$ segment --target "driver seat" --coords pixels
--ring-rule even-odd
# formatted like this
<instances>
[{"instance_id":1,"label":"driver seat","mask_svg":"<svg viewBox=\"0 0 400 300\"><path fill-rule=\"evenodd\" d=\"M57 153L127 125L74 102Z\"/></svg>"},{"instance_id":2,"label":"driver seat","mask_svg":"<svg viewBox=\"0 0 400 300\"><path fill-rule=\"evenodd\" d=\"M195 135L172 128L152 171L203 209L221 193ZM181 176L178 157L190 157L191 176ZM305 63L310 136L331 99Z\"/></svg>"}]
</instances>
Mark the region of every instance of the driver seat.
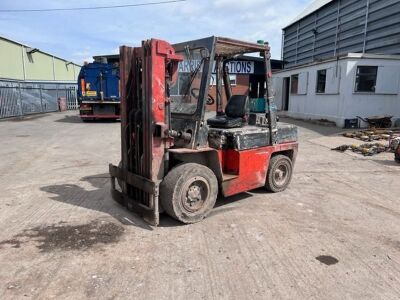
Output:
<instances>
[{"instance_id":1,"label":"driver seat","mask_svg":"<svg viewBox=\"0 0 400 300\"><path fill-rule=\"evenodd\" d=\"M246 122L249 112L249 103L248 96L244 95L232 95L227 104L225 110L225 115L219 116L214 117L207 120L207 124L212 127L219 128L238 128L243 126Z\"/></svg>"}]
</instances>

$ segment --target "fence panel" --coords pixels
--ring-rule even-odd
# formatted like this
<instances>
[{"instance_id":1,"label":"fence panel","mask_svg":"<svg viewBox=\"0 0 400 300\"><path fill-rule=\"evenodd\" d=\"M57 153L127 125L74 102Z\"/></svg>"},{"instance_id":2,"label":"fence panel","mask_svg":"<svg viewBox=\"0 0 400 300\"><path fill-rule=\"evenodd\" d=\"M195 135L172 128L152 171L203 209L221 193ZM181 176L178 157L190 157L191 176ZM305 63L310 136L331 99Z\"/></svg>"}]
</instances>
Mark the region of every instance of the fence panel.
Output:
<instances>
[{"instance_id":1,"label":"fence panel","mask_svg":"<svg viewBox=\"0 0 400 300\"><path fill-rule=\"evenodd\" d=\"M66 89L67 109L70 110L75 110L79 108L78 102L77 99L77 92L75 87L68 87L70 88Z\"/></svg>"},{"instance_id":2,"label":"fence panel","mask_svg":"<svg viewBox=\"0 0 400 300\"><path fill-rule=\"evenodd\" d=\"M43 108L43 112L53 112L58 110L58 104L57 100L59 96L58 95L59 93L57 89L51 88L42 88L42 98Z\"/></svg>"},{"instance_id":3,"label":"fence panel","mask_svg":"<svg viewBox=\"0 0 400 300\"><path fill-rule=\"evenodd\" d=\"M42 108L40 92L40 89L36 88L32 86L29 86L25 87L20 87L20 91L22 110L22 114L25 115L36 113L40 113L43 112Z\"/></svg>"},{"instance_id":4,"label":"fence panel","mask_svg":"<svg viewBox=\"0 0 400 300\"><path fill-rule=\"evenodd\" d=\"M21 114L21 104L19 100L20 99L19 90L17 86L1 84L0 82L0 118L3 118L17 116Z\"/></svg>"},{"instance_id":5,"label":"fence panel","mask_svg":"<svg viewBox=\"0 0 400 300\"><path fill-rule=\"evenodd\" d=\"M10 117L21 116L35 113L52 112L58 111L58 98L63 97L67 99L67 109L72 110L78 109L78 105L76 93L76 84L37 83L32 83L0 80L0 118L5 118Z\"/></svg>"}]
</instances>

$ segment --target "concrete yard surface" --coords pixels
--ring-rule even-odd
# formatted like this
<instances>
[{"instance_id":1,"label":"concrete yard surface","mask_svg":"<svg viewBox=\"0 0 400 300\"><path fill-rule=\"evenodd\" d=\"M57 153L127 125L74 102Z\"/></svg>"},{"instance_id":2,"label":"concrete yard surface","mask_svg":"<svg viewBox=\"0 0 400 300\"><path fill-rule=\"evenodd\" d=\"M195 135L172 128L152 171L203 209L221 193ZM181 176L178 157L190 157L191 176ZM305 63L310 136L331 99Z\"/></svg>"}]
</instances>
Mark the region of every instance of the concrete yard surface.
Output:
<instances>
[{"instance_id":1,"label":"concrete yard surface","mask_svg":"<svg viewBox=\"0 0 400 300\"><path fill-rule=\"evenodd\" d=\"M270 194L261 189L219 200L211 215L201 222L193 225L182 225L165 215L161 216L161 226L154 228L112 201L109 190L108 162L118 163L120 154L120 122L81 122L75 111L42 115L22 120L0 121L0 299L283 299L400 299L400 166L393 161L393 153L366 158L350 153L341 153L329 150L343 142L343 138L337 135L341 129L312 125L304 122L285 120L299 125L300 147L293 180L288 190L279 194Z\"/></svg>"}]
</instances>

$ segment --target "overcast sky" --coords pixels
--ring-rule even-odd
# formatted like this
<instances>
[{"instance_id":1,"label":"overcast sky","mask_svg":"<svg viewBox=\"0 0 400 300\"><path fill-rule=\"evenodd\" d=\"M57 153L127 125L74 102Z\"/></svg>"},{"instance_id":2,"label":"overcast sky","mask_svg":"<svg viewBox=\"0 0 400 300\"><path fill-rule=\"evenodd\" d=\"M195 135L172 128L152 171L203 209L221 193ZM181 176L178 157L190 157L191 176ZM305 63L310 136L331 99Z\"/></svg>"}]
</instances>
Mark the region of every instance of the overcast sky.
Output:
<instances>
[{"instance_id":1,"label":"overcast sky","mask_svg":"<svg viewBox=\"0 0 400 300\"><path fill-rule=\"evenodd\" d=\"M29 45L63 58L79 63L90 59L93 55L117 53L119 45L139 45L141 40L153 37L163 39L172 43L214 35L218 35L252 41L262 39L271 43L273 58L280 58L281 36L281 28L295 18L313 0L243 0L239 1L225 0L188 0L184 2L143 7L137 7L99 10L49 12L7 13L0 12L0 35ZM0 0L0 9L23 9L56 8L144 3L153 0L68 0Z\"/></svg>"}]
</instances>

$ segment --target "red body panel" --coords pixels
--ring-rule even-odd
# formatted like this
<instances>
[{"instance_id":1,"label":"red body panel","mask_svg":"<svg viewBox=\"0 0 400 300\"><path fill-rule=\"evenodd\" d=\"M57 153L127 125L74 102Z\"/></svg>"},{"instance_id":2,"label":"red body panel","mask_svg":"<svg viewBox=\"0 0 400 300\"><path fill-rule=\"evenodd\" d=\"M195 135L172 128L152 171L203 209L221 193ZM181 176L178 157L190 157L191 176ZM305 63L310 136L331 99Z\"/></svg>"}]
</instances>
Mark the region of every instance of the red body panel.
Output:
<instances>
[{"instance_id":1,"label":"red body panel","mask_svg":"<svg viewBox=\"0 0 400 300\"><path fill-rule=\"evenodd\" d=\"M150 72L145 74L148 78L143 83L150 85L143 90L151 92L144 97L152 100L148 108L151 112L151 117L149 120L148 127L144 127L144 132L148 134L151 138L151 144L147 145L149 147L148 152L150 156L145 158L151 165L146 178L156 182L162 180L164 175L164 159L165 149L169 147L170 139L165 138L162 133L160 137L153 134L155 125L159 125L162 129L167 130L165 105L169 100L166 94L166 78L168 78L167 69L168 62L175 61L173 73L177 73L178 62L184 59L180 56L175 54L174 48L167 42L160 40L153 39L148 41L146 46L151 50L151 54L145 55L144 60L148 67Z\"/></svg>"},{"instance_id":2,"label":"red body panel","mask_svg":"<svg viewBox=\"0 0 400 300\"><path fill-rule=\"evenodd\" d=\"M151 95L148 96L148 99L152 98L152 105L150 106L152 109L152 121L151 128L148 128L149 132L153 132L155 123L162 128L167 128L166 119L165 105L168 100L166 93L166 83L167 73L166 66L170 60L179 61L184 58L175 55L175 51L171 45L165 41L152 39L150 42L151 44L151 61L147 62L151 65L151 76L149 79L149 84L151 81ZM169 144L169 139L167 139L162 136L157 137L153 135L151 149L152 155L149 159L152 163L152 169L149 178L154 181L162 180L164 173L164 158L165 150ZM175 72L177 69L177 62L176 64Z\"/></svg>"},{"instance_id":3,"label":"red body panel","mask_svg":"<svg viewBox=\"0 0 400 300\"><path fill-rule=\"evenodd\" d=\"M280 152L294 149L293 164L297 153L298 145L296 141L295 143L280 144L272 146L263 147L255 149L239 151L229 150L219 150L219 157L222 171L224 175L229 175L231 176L226 176L222 183L222 192L224 196L230 196L264 186L266 179L270 157L276 152Z\"/></svg>"}]
</instances>

